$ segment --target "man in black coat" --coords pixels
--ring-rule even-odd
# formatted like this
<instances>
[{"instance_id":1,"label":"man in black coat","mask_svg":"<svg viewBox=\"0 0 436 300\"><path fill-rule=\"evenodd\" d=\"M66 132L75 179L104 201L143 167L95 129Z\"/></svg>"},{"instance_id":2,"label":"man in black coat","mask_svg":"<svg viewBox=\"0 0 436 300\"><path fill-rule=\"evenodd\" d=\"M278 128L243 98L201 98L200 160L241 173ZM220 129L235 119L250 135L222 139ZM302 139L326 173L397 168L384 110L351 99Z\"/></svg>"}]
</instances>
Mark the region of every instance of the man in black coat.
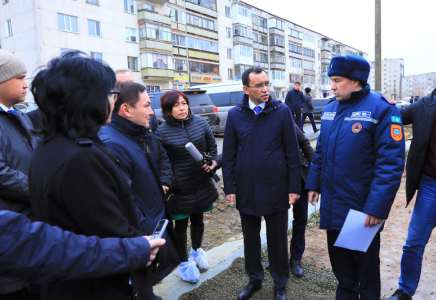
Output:
<instances>
[{"instance_id":1,"label":"man in black coat","mask_svg":"<svg viewBox=\"0 0 436 300\"><path fill-rule=\"evenodd\" d=\"M412 298L418 286L421 270L424 251L436 223L436 88L429 97L424 97L401 110L402 121L404 125L413 124L413 137L408 156L406 168L407 173L406 180L406 200L408 205L418 189L416 201L411 220L409 226L407 239L403 248L403 253L401 263L401 276L399 282L399 289L387 300L408 300Z\"/></svg>"},{"instance_id":2,"label":"man in black coat","mask_svg":"<svg viewBox=\"0 0 436 300\"><path fill-rule=\"evenodd\" d=\"M294 84L294 89L289 91L285 99L285 104L291 109L293 116L294 120L298 127L302 126L301 125L301 109L303 108L304 102L304 96L302 91L300 91L300 86L301 86L300 82L296 81Z\"/></svg>"}]
</instances>

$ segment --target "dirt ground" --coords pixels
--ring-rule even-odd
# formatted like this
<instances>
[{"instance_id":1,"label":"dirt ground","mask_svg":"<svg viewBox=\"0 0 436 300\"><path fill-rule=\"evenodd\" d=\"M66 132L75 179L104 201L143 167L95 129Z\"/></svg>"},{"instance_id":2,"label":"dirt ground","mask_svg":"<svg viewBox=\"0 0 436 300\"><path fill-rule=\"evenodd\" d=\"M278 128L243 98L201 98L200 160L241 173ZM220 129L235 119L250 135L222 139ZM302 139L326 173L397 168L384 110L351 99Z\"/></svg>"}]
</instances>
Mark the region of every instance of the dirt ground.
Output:
<instances>
[{"instance_id":1,"label":"dirt ground","mask_svg":"<svg viewBox=\"0 0 436 300\"><path fill-rule=\"evenodd\" d=\"M302 263L306 271L305 275L302 279L291 276L287 289L288 299L334 299L336 283L328 257L325 231L310 223L306 232L306 248ZM381 260L382 300L387 298L398 288L398 279L400 275L400 264L402 252L402 247L406 239L408 226L414 206L414 201L405 209L405 178L404 176L384 230L381 235ZM179 299L215 299L234 299L248 281L244 268L244 259L236 259L229 268L217 276L203 284L199 288L184 295ZM241 233L239 215L234 207L227 206L221 197L212 213L206 216L206 228L205 245L206 249L222 244L230 237ZM432 235L425 252L421 278L414 300L436 300L436 236ZM268 299L273 297L273 282L267 271L263 287L252 299ZM266 264L267 258L264 250L263 263Z\"/></svg>"}]
</instances>

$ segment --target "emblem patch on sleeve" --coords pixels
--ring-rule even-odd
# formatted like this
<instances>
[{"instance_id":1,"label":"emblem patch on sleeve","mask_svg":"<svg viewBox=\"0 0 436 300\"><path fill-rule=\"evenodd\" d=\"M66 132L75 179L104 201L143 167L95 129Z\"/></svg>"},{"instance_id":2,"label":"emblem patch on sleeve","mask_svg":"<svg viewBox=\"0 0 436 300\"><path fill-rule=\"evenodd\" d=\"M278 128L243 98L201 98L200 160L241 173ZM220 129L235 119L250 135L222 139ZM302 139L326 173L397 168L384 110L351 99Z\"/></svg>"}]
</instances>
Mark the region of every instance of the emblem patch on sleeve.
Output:
<instances>
[{"instance_id":1,"label":"emblem patch on sleeve","mask_svg":"<svg viewBox=\"0 0 436 300\"><path fill-rule=\"evenodd\" d=\"M362 127L361 123L357 122L353 124L351 130L352 128L352 132L355 133L359 133L361 131Z\"/></svg>"},{"instance_id":2,"label":"emblem patch on sleeve","mask_svg":"<svg viewBox=\"0 0 436 300\"><path fill-rule=\"evenodd\" d=\"M397 142L402 140L403 136L402 130L402 126L401 125L391 124L391 136L395 142L396 140Z\"/></svg>"}]
</instances>

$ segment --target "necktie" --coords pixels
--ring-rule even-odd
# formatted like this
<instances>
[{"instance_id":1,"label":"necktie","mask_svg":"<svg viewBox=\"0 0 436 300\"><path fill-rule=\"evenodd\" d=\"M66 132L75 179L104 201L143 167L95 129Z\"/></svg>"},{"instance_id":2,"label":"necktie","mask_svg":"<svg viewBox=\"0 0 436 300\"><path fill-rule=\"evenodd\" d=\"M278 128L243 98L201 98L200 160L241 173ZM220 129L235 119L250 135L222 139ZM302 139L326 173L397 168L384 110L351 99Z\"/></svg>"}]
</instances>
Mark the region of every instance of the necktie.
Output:
<instances>
[{"instance_id":1,"label":"necktie","mask_svg":"<svg viewBox=\"0 0 436 300\"><path fill-rule=\"evenodd\" d=\"M259 114L262 109L260 106L256 106L254 109L254 110L256 114L256 116L259 115Z\"/></svg>"},{"instance_id":2,"label":"necktie","mask_svg":"<svg viewBox=\"0 0 436 300\"><path fill-rule=\"evenodd\" d=\"M11 109L7 111L7 113L14 114L16 116L17 116L16 112L12 109Z\"/></svg>"}]
</instances>

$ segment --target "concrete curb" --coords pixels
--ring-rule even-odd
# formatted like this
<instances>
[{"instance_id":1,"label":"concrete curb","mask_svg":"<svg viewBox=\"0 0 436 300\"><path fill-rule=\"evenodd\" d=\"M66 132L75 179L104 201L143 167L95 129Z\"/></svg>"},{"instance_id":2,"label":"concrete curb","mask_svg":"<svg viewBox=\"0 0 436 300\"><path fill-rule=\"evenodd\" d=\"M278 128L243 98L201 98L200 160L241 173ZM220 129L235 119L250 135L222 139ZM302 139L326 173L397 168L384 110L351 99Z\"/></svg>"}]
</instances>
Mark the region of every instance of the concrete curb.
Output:
<instances>
[{"instance_id":1,"label":"concrete curb","mask_svg":"<svg viewBox=\"0 0 436 300\"><path fill-rule=\"evenodd\" d=\"M182 295L199 287L201 284L209 279L214 277L229 267L236 258L240 257L244 257L244 252L243 239L242 235L238 235L238 236L231 238L225 243L208 251L209 270L206 272L201 274L200 279L197 283L192 284L182 281L176 269L159 284L154 287L154 293L166 300L176 300ZM262 249L267 248L266 237L266 225L264 220L261 225L261 239ZM288 225L288 229L292 227L293 216L292 207L289 211ZM316 210L310 203L308 213L309 217ZM320 201L318 202L316 209L319 210Z\"/></svg>"}]
</instances>

